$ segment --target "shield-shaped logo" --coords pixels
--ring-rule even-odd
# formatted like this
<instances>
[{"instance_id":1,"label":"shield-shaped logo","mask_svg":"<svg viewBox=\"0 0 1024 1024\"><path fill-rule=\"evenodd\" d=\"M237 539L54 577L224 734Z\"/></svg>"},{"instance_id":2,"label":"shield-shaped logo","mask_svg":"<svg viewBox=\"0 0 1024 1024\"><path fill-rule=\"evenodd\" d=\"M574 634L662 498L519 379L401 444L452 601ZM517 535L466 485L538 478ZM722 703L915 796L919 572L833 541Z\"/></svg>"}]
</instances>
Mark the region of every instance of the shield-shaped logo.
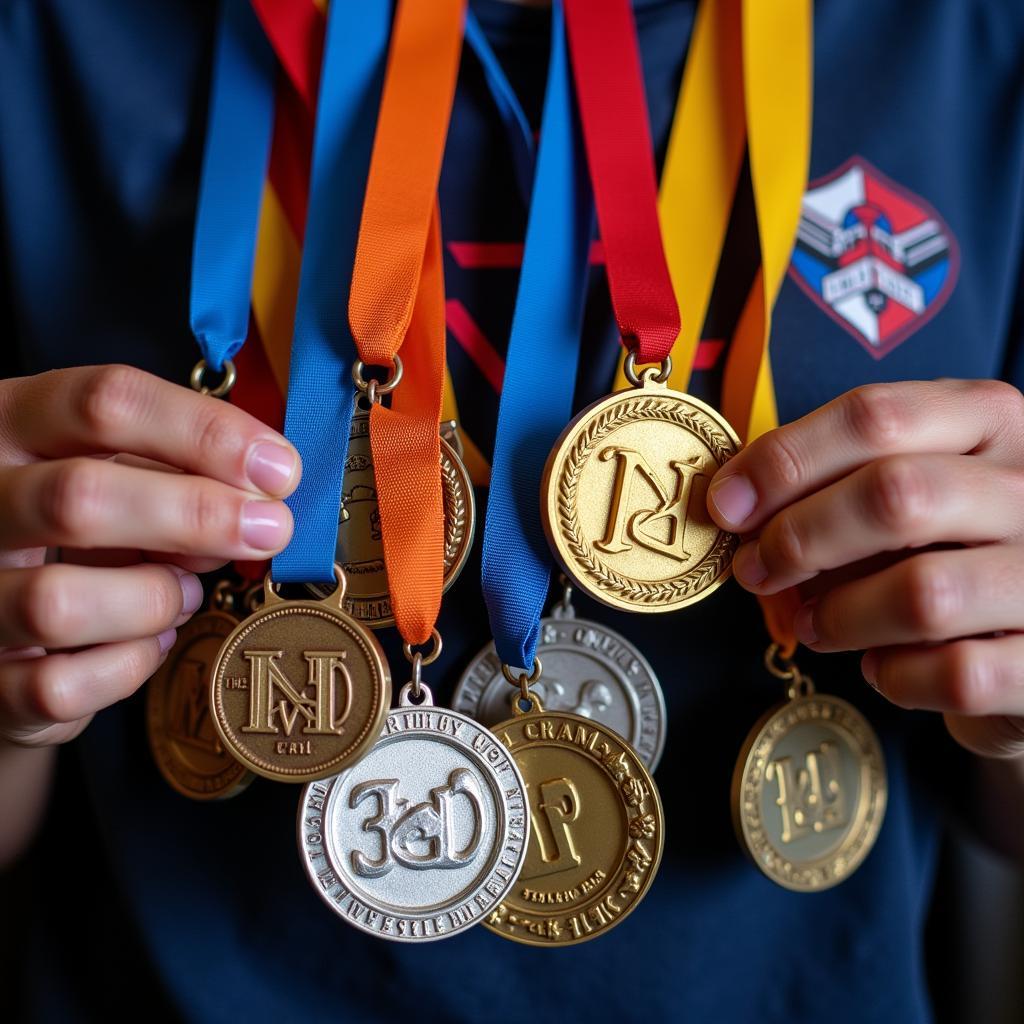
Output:
<instances>
[{"instance_id":1,"label":"shield-shaped logo","mask_svg":"<svg viewBox=\"0 0 1024 1024\"><path fill-rule=\"evenodd\" d=\"M878 360L916 331L942 307L954 287L958 269L958 251L954 237L937 212L921 199L884 176L866 160L855 156L829 175L811 183L803 201L797 240L789 272L802 289Z\"/></svg>"}]
</instances>

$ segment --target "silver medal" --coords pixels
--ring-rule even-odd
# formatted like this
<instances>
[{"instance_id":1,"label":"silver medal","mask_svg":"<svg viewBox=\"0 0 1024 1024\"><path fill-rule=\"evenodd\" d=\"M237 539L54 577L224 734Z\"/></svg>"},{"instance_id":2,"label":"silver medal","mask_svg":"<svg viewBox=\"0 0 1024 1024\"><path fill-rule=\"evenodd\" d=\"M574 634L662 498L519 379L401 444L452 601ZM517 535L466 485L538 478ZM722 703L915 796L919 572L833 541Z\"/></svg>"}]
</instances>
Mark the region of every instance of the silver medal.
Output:
<instances>
[{"instance_id":1,"label":"silver medal","mask_svg":"<svg viewBox=\"0 0 1024 1024\"><path fill-rule=\"evenodd\" d=\"M513 759L494 734L463 714L433 706L429 689L421 684L422 704L411 703L412 683L402 689L399 706L388 715L380 739L360 763L332 778L309 784L303 791L298 817L299 853L314 888L331 909L353 925L376 936L399 941L427 941L448 937L481 921L500 904L521 871L529 835L524 782Z\"/></svg>"},{"instance_id":2,"label":"silver medal","mask_svg":"<svg viewBox=\"0 0 1024 1024\"><path fill-rule=\"evenodd\" d=\"M564 711L592 719L614 730L632 745L651 772L657 767L665 743L666 715L663 693L653 670L641 653L620 634L598 623L576 618L567 593L550 617L541 620L541 633L536 654L543 663L543 675L531 687L547 711ZM508 719L515 690L504 677L501 662L492 643L480 651L463 672L453 696L452 707L489 726Z\"/></svg>"}]
</instances>

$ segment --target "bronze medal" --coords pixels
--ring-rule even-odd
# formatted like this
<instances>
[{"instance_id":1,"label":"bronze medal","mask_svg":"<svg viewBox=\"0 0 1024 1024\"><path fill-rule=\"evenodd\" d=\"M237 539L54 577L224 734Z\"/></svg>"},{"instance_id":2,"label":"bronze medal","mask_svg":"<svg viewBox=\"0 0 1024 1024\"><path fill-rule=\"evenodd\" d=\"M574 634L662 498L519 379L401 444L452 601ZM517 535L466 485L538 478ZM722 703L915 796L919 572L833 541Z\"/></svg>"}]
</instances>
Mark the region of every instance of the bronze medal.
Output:
<instances>
[{"instance_id":1,"label":"bronze medal","mask_svg":"<svg viewBox=\"0 0 1024 1024\"><path fill-rule=\"evenodd\" d=\"M713 474L741 447L731 427L716 411L693 397L668 389L654 366L642 371L635 386L611 395L587 407L566 428L548 457L541 488L542 520L554 555L572 581L595 599L618 609L645 612L672 611L706 597L728 578L738 537L722 530L709 518L706 508L707 487Z\"/></svg>"},{"instance_id":2,"label":"bronze medal","mask_svg":"<svg viewBox=\"0 0 1024 1024\"><path fill-rule=\"evenodd\" d=\"M733 816L738 839L757 867L771 880L788 889L804 892L822 891L842 882L860 866L875 843L884 817L887 795L886 771L881 747L872 727L858 710L837 697L815 693L812 681L796 672L789 688L790 700L769 710L753 728L740 752L733 778Z\"/></svg>"},{"instance_id":3,"label":"bronze medal","mask_svg":"<svg viewBox=\"0 0 1024 1024\"><path fill-rule=\"evenodd\" d=\"M380 518L369 433L369 414L357 404L352 421L348 454L344 472L341 517L335 558L349 579L343 610L371 628L391 626L394 619L385 565ZM442 435L441 444L441 470L445 525L444 550L444 591L453 584L462 570L472 545L475 521L475 506L472 482L454 446ZM309 590L322 598L331 593L331 587L311 584Z\"/></svg>"},{"instance_id":4,"label":"bronze medal","mask_svg":"<svg viewBox=\"0 0 1024 1024\"><path fill-rule=\"evenodd\" d=\"M330 597L319 600L285 600L276 594L268 576L264 586L264 606L235 627L219 651L211 681L211 705L214 723L221 740L232 754L251 771L277 781L308 782L331 776L359 760L375 742L390 704L391 684L385 656L373 634L343 611L344 582Z\"/></svg>"},{"instance_id":5,"label":"bronze medal","mask_svg":"<svg viewBox=\"0 0 1024 1024\"><path fill-rule=\"evenodd\" d=\"M164 663L147 685L146 714L149 745L158 770L168 784L180 794L195 800L223 799L237 795L252 781L253 775L226 750L215 728L209 709L210 674L221 646L237 625L237 619L223 611L208 610L196 616L179 628L177 640Z\"/></svg>"},{"instance_id":6,"label":"bronze medal","mask_svg":"<svg viewBox=\"0 0 1024 1024\"><path fill-rule=\"evenodd\" d=\"M540 946L565 946L593 939L621 922L646 894L658 869L663 848L664 818L656 785L632 747L609 728L596 721L565 712L545 712L531 694L531 710L523 713L516 702L514 717L494 727L494 733L509 748L525 781L531 822L526 860L515 887L483 922L490 930L513 941Z\"/></svg>"}]
</instances>

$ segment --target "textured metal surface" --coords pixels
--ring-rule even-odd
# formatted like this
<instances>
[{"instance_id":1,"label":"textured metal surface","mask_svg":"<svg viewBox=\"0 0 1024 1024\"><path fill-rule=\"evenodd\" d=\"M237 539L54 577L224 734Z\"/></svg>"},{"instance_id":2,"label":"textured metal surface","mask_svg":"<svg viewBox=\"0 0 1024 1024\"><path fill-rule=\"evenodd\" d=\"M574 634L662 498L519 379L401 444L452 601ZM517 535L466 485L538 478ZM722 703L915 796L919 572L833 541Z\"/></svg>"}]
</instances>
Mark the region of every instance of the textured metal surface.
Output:
<instances>
[{"instance_id":1,"label":"textured metal surface","mask_svg":"<svg viewBox=\"0 0 1024 1024\"><path fill-rule=\"evenodd\" d=\"M179 628L176 642L160 669L147 684L147 730L150 748L158 770L170 786L183 795L196 800L224 799L238 794L252 781L253 775L228 752L217 733L209 710L210 674L221 646L237 625L237 619L218 611L206 611L196 616Z\"/></svg>"},{"instance_id":2,"label":"textured metal surface","mask_svg":"<svg viewBox=\"0 0 1024 1024\"><path fill-rule=\"evenodd\" d=\"M659 612L681 608L710 594L728 578L738 538L718 528L706 511L706 491L712 475L739 449L739 441L727 422L713 409L694 398L671 390L646 376L639 387L626 389L596 402L577 415L557 441L547 461L541 488L542 521L552 550L569 578L589 595L606 604L628 611Z\"/></svg>"},{"instance_id":3,"label":"textured metal surface","mask_svg":"<svg viewBox=\"0 0 1024 1024\"><path fill-rule=\"evenodd\" d=\"M547 711L568 711L600 722L630 742L651 771L655 769L664 749L666 722L664 698L654 671L639 651L623 636L599 623L558 612L542 620L537 655L544 665L540 680L530 685ZM463 672L452 699L452 707L490 726L507 719L519 690L507 683L493 642L479 652Z\"/></svg>"},{"instance_id":4,"label":"textured metal surface","mask_svg":"<svg viewBox=\"0 0 1024 1024\"><path fill-rule=\"evenodd\" d=\"M495 732L512 752L530 794L531 834L526 863L514 889L484 924L503 937L522 943L545 946L569 945L594 938L623 921L647 893L659 867L664 841L664 817L657 788L641 760L624 740L598 723L575 715L534 709L495 726Z\"/></svg>"},{"instance_id":5,"label":"textured metal surface","mask_svg":"<svg viewBox=\"0 0 1024 1024\"><path fill-rule=\"evenodd\" d=\"M303 792L298 811L299 853L313 886L327 905L347 922L371 934L396 941L427 941L447 937L480 922L501 900L520 873L529 836L523 780L510 754L489 731L462 714L428 705L399 707L388 715L379 741L360 763L330 779L310 784Z\"/></svg>"},{"instance_id":6,"label":"textured metal surface","mask_svg":"<svg viewBox=\"0 0 1024 1024\"><path fill-rule=\"evenodd\" d=\"M754 726L738 758L733 781L733 817L739 840L758 868L780 886L799 891L820 891L840 883L861 865L875 843L884 817L887 794L886 774L882 750L873 729L861 713L844 701L830 695L817 694L795 698L771 710Z\"/></svg>"},{"instance_id":7,"label":"textured metal surface","mask_svg":"<svg viewBox=\"0 0 1024 1024\"><path fill-rule=\"evenodd\" d=\"M322 601L282 600L266 585L264 607L237 625L222 646L212 673L210 706L217 731L225 746L249 769L274 781L305 782L330 776L363 756L375 742L391 699L390 677L384 654L372 633L338 608L344 589Z\"/></svg>"}]
</instances>

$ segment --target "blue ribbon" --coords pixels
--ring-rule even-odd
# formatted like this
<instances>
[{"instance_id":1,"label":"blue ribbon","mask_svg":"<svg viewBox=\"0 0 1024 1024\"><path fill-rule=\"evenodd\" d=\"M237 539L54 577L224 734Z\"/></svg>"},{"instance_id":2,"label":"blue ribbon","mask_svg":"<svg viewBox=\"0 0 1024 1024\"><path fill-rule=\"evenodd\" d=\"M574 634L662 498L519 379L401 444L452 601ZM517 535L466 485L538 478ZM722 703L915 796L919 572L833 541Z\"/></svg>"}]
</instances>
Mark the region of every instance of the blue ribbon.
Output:
<instances>
[{"instance_id":1,"label":"blue ribbon","mask_svg":"<svg viewBox=\"0 0 1024 1024\"><path fill-rule=\"evenodd\" d=\"M310 183L310 196L292 350L284 432L302 456L303 472L300 485L288 501L296 525L290 545L272 561L272 578L278 582L333 582L344 464L346 460L354 398L351 368L356 352L348 321L347 306L364 195L380 101L391 22L390 4L375 2L336 2L330 4L319 94Z\"/></svg>"},{"instance_id":2,"label":"blue ribbon","mask_svg":"<svg viewBox=\"0 0 1024 1024\"><path fill-rule=\"evenodd\" d=\"M243 347L248 331L251 285L260 206L267 166L273 122L276 58L248 0L223 0L215 48L214 66L193 245L190 305L190 324L207 365L217 371Z\"/></svg>"},{"instance_id":3,"label":"blue ribbon","mask_svg":"<svg viewBox=\"0 0 1024 1024\"><path fill-rule=\"evenodd\" d=\"M562 8L553 3L552 47L526 241L499 408L483 543L482 583L497 654L506 665L528 669L533 666L541 619L550 583L550 555L540 519L539 490L544 464L552 445L571 416L593 221L593 208L584 150L575 112Z\"/></svg>"}]
</instances>

